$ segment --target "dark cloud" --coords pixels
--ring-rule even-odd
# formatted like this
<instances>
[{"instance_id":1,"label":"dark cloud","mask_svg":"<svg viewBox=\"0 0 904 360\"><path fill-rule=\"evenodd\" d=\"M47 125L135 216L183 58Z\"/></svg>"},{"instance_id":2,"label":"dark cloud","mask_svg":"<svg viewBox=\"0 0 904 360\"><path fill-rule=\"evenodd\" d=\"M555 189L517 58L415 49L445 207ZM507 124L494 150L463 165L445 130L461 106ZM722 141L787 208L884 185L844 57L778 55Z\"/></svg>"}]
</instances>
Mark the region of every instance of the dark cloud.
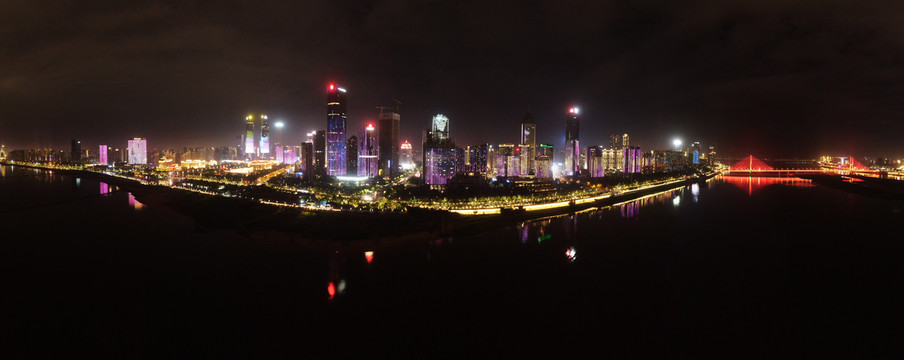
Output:
<instances>
[{"instance_id":1,"label":"dark cloud","mask_svg":"<svg viewBox=\"0 0 904 360\"><path fill-rule=\"evenodd\" d=\"M575 102L583 107L583 143L604 144L609 133L627 132L644 148L664 148L673 136L715 144L725 153L755 152L767 156L812 156L824 152L855 152L859 155L903 155L896 135L904 133L904 37L904 5L886 1L767 1L749 2L391 1L261 2L251 1L156 3L117 1L72 4L63 2L8 1L0 5L0 141L9 147L64 146L72 136L90 143L116 143L132 136L147 136L160 147L231 144L240 131L244 112L265 111L288 122L286 139L300 142L304 132L325 126L324 85L339 80L349 89L350 129L374 117L374 108L400 98L403 103L402 137L417 143L422 125L433 112L448 113L458 143L516 142L519 119L530 106L539 121L540 140L562 146L564 109Z\"/></svg>"}]
</instances>

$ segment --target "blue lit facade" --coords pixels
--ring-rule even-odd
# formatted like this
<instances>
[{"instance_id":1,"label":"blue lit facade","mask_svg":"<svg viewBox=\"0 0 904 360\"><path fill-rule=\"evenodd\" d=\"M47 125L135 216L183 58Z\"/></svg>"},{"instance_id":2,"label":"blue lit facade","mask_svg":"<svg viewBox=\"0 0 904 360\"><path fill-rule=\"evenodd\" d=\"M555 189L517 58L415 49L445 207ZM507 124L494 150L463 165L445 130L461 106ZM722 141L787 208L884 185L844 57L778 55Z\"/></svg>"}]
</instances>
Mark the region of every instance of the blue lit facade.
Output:
<instances>
[{"instance_id":1,"label":"blue lit facade","mask_svg":"<svg viewBox=\"0 0 904 360\"><path fill-rule=\"evenodd\" d=\"M345 175L347 166L346 155L347 142L346 141L346 124L347 120L346 101L346 90L338 85L332 84L328 87L327 100L328 115L327 113L326 147L327 175L334 176Z\"/></svg>"}]
</instances>

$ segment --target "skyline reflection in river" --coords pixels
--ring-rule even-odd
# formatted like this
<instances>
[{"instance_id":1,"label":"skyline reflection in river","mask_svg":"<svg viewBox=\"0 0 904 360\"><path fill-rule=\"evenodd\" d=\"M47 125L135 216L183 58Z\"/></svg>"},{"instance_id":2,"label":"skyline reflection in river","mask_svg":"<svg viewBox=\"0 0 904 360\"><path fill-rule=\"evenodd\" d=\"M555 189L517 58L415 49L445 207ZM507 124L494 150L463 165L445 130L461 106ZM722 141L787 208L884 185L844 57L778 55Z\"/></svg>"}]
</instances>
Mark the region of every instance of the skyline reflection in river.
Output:
<instances>
[{"instance_id":1,"label":"skyline reflection in river","mask_svg":"<svg viewBox=\"0 0 904 360\"><path fill-rule=\"evenodd\" d=\"M8 342L39 354L51 338L56 350L165 357L180 353L258 357L302 354L307 357L415 357L494 358L542 354L615 357L782 357L869 356L893 343L896 332L880 331L898 323L894 317L899 301L901 242L892 236L902 221L902 203L853 195L820 186L805 186L779 181L750 192L751 184L720 178L608 207L519 223L478 234L433 239L333 242L246 235L231 229L203 229L182 213L149 204L136 212L127 192L114 190L100 197L102 186L85 177L76 189L65 175L48 182L45 175L7 168L0 189L6 203L2 207L5 232L0 257L7 270L0 275L6 287L4 323L14 330Z\"/></svg>"}]
</instances>

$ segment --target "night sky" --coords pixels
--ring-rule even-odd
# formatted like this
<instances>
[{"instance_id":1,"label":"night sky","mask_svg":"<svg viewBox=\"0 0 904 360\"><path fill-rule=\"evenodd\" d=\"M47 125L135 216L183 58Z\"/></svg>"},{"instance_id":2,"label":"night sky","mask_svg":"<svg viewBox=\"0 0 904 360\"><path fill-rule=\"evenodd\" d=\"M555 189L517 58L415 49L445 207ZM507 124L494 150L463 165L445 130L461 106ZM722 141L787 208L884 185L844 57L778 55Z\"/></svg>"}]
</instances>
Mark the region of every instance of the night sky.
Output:
<instances>
[{"instance_id":1,"label":"night sky","mask_svg":"<svg viewBox=\"0 0 904 360\"><path fill-rule=\"evenodd\" d=\"M742 156L751 153L763 158L813 157L823 154L866 156L903 156L904 131L904 1L618 1L337 1L309 2L209 1L152 4L119 0L80 2L4 1L0 5L0 140L8 149L48 146L66 149L72 137L92 147L98 144L124 145L128 137L147 137L151 148L236 145L247 112L264 112L286 122L282 141L300 144L306 132L326 127L325 92L330 81L348 88L349 130L354 135L362 122L375 119L376 107L402 100L401 138L419 144L424 125L433 113L448 114L457 144L517 143L521 119L530 107L538 121L539 141L563 146L565 112L572 104L581 107L581 145L608 144L609 134L627 132L644 150L669 148L673 137L715 145L720 154Z\"/></svg>"}]
</instances>

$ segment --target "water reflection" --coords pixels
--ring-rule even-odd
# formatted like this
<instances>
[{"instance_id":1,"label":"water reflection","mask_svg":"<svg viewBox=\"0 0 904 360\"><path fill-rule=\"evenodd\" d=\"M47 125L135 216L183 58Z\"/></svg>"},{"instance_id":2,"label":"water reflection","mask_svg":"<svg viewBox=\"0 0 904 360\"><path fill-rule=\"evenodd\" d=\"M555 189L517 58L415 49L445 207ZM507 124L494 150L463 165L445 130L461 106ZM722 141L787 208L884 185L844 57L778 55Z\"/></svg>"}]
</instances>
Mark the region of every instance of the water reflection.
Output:
<instances>
[{"instance_id":1,"label":"water reflection","mask_svg":"<svg viewBox=\"0 0 904 360\"><path fill-rule=\"evenodd\" d=\"M334 250L329 253L329 270L327 282L327 293L329 297L328 300L333 300L344 293L346 289L346 281L344 277L346 258L339 250Z\"/></svg>"},{"instance_id":2,"label":"water reflection","mask_svg":"<svg viewBox=\"0 0 904 360\"><path fill-rule=\"evenodd\" d=\"M639 209L641 205L644 200L638 200L632 202L626 203L620 206L621 210L621 214L622 218L636 218L639 213Z\"/></svg>"},{"instance_id":3,"label":"water reflection","mask_svg":"<svg viewBox=\"0 0 904 360\"><path fill-rule=\"evenodd\" d=\"M777 184L782 185L800 187L809 187L816 186L808 179L802 179L794 177L750 177L728 176L720 176L720 181L731 184L738 187L743 190L746 190L749 196L763 188L768 186Z\"/></svg>"},{"instance_id":4,"label":"water reflection","mask_svg":"<svg viewBox=\"0 0 904 360\"><path fill-rule=\"evenodd\" d=\"M574 262L576 259L576 251L575 247L572 246L567 249L565 253L566 257L569 261Z\"/></svg>"},{"instance_id":5,"label":"water reflection","mask_svg":"<svg viewBox=\"0 0 904 360\"><path fill-rule=\"evenodd\" d=\"M131 207L136 210L140 210L143 208L144 204L135 199L134 195L130 192L129 194L128 192L128 202Z\"/></svg>"}]
</instances>

